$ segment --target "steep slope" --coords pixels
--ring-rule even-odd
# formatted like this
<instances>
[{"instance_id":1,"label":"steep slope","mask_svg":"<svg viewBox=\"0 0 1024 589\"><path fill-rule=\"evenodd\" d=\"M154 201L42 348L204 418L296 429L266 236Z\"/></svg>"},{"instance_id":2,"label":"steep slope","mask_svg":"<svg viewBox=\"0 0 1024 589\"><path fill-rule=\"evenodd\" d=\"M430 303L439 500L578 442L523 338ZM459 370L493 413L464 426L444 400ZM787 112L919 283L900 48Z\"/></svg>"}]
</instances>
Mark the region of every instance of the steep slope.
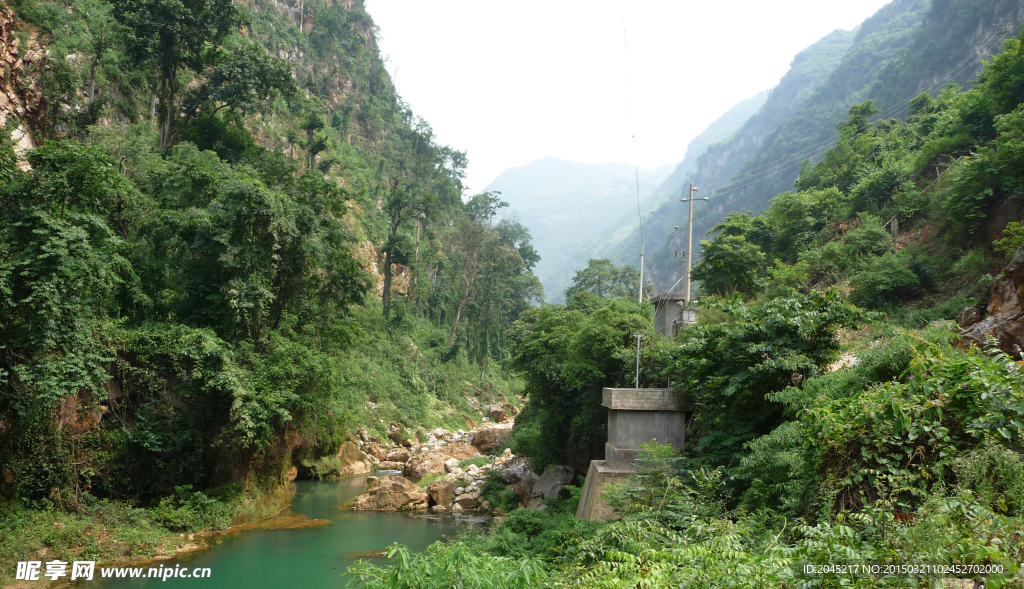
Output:
<instances>
[{"instance_id":1,"label":"steep slope","mask_svg":"<svg viewBox=\"0 0 1024 589\"><path fill-rule=\"evenodd\" d=\"M731 135L701 149L692 143L686 158L694 163L682 178L673 175L657 192L664 196L657 208L645 219L644 232L645 241L655 247L665 243L673 229L683 218L683 208L678 198L681 186L692 180L701 185L727 178L741 167L745 161L754 155L766 137L797 110L840 63L843 57L853 44L855 33L838 30L828 35L798 54L793 60L789 70L776 87L772 89L760 109L737 127ZM605 245L598 253L621 262L632 261L640 247L640 236L634 224L632 234Z\"/></svg>"},{"instance_id":2,"label":"steep slope","mask_svg":"<svg viewBox=\"0 0 1024 589\"><path fill-rule=\"evenodd\" d=\"M687 178L696 168L698 159L709 146L727 139L735 133L754 115L761 109L770 96L769 92L762 92L739 103L717 119L689 143L684 158L664 181L641 204L641 210L644 215L668 202L674 202ZM607 252L614 251L619 244L630 237L636 230L638 223L637 215L631 213L622 216L611 231L581 248L592 252L591 256L599 257Z\"/></svg>"},{"instance_id":3,"label":"steep slope","mask_svg":"<svg viewBox=\"0 0 1024 589\"><path fill-rule=\"evenodd\" d=\"M637 177L633 165L609 163L594 165L549 158L542 158L524 166L506 170L487 186L486 190L501 192L500 198L510 204L511 213L531 231L534 245L541 257L535 272L544 285L546 300L556 303L564 299L563 291L570 284L573 272L586 264L588 256L578 245L591 242L595 235L605 234L624 213L636 214ZM665 178L670 170L669 165L652 170L639 170L639 187L641 199L645 199Z\"/></svg>"},{"instance_id":4,"label":"steep slope","mask_svg":"<svg viewBox=\"0 0 1024 589\"><path fill-rule=\"evenodd\" d=\"M836 140L836 124L845 119L851 106L873 98L882 111L875 118L900 116L911 98L921 91L936 93L950 81L968 84L980 65L980 58L998 49L1002 32L1020 23L1024 13L1020 0L989 0L982 2L955 0L930 4L921 0L897 0L887 5L858 28L854 42L833 71L792 114L767 134L755 153L735 173L723 174L733 160L712 146L693 179L713 201L695 211L694 235L703 235L732 211L761 211L773 196L792 188L804 159L816 160ZM673 283L682 271L672 253L685 249L685 231L669 234L659 249L649 257L651 276L662 289ZM655 226L677 225L682 213L669 210L655 213L649 223ZM666 213L673 214L672 221L653 217Z\"/></svg>"}]
</instances>

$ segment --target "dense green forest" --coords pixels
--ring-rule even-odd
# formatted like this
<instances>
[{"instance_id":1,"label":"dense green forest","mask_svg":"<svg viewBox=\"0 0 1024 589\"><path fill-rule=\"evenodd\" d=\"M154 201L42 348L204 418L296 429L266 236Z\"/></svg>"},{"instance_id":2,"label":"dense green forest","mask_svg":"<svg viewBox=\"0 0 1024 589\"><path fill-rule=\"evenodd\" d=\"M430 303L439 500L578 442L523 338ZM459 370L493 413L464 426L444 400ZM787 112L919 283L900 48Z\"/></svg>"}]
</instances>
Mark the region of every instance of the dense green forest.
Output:
<instances>
[{"instance_id":1,"label":"dense green forest","mask_svg":"<svg viewBox=\"0 0 1024 589\"><path fill-rule=\"evenodd\" d=\"M693 275L701 281L700 320L672 339L656 334L637 268L595 258L570 278L564 304L547 305L534 270L539 260L526 227L506 217L499 193L466 194L462 182L468 155L443 144L397 95L376 47L374 24L360 2L325 0L17 0L2 8L4 127L0 143L0 557L12 563L29 553L104 561L147 557L183 543L187 534L268 516L286 503L290 468L325 477L341 474L338 451L361 426L382 435L392 428L462 427L484 403L527 398L508 443L538 473L553 464L584 472L608 439L601 388L632 385L638 360L640 386L667 386L696 402L683 455L650 443L631 482L607 492L620 517L608 524L575 519L579 486L535 509L522 509L499 475L481 489L501 519L417 554L393 545L388 565L363 560L351 569L355 585L373 588L920 586L1024 586L1024 415L1019 302L1024 280L1024 35L1008 38L971 83L922 88L909 70L931 76L957 55L922 40L960 42L942 23L979 23L1004 5L994 0L965 13L961 1L895 0L852 34L838 33L793 67L807 80L841 80L825 89L794 79L785 107L804 124L773 135L762 155L786 143L835 138L764 201L735 199L748 208L701 218L711 231ZM856 573L809 569L835 564L882 567ZM915 93L897 113L890 98Z\"/></svg>"},{"instance_id":2,"label":"dense green forest","mask_svg":"<svg viewBox=\"0 0 1024 589\"><path fill-rule=\"evenodd\" d=\"M606 434L600 392L603 386L632 386L636 333L646 333L641 348L641 386L668 384L697 403L684 454L650 444L633 481L610 492L622 518L605 525L574 519L578 496L550 501L547 511L516 510L490 536L468 536L413 557L396 546L389 571L365 564L356 568L366 587L612 587L943 586L982 579L986 588L1024 584L1024 394L1018 338L970 340L951 319L959 315L969 325L990 312L1016 304L1024 261L1022 115L1024 111L1024 36L1008 40L967 91L952 83L934 96L924 93L909 102L906 119L879 118L871 100L854 106L838 128L840 138L817 164L804 164L794 190L776 195L763 213L732 213L714 228L694 273L704 284L700 321L671 340L652 333L650 306L636 304L638 277L604 259L577 273L566 303L528 310L513 324L514 364L525 374L530 403L516 423L511 446L541 466L555 461L580 466L600 456ZM934 568L900 569L900 565L955 564L983 567L954 575ZM875 565L877 569L806 571L834 564ZM1004 329L1019 329L1019 310Z\"/></svg>"},{"instance_id":3,"label":"dense green forest","mask_svg":"<svg viewBox=\"0 0 1024 589\"><path fill-rule=\"evenodd\" d=\"M289 468L332 456L360 425L384 434L390 426L459 428L480 415L470 402L515 398L522 388L502 363L510 354L507 326L543 295L532 269L539 260L524 226L496 216L507 205L489 193L463 199L464 153L436 143L431 128L398 99L375 46L374 25L360 3L309 0L294 6L267 1L236 3L226 0L22 0L3 8L4 28L17 69L5 65L5 89L32 108L10 110L0 149L0 490L3 496L0 554L13 558L43 512L62 513L100 520L124 533L92 548L94 556L146 555L165 532L217 527L260 510L261 494L279 488ZM139 534L133 520L147 522L152 535Z\"/></svg>"}]
</instances>

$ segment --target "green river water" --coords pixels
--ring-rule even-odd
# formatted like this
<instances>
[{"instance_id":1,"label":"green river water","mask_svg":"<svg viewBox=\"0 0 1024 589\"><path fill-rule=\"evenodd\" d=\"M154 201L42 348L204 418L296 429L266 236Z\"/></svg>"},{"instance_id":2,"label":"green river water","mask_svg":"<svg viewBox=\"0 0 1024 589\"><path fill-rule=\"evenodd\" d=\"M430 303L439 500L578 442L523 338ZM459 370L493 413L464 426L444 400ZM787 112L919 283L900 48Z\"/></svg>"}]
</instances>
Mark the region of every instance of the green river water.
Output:
<instances>
[{"instance_id":1,"label":"green river water","mask_svg":"<svg viewBox=\"0 0 1024 589\"><path fill-rule=\"evenodd\" d=\"M450 517L414 516L397 513L355 512L338 509L339 504L359 494L365 487L365 475L333 481L299 481L291 507L282 516L305 516L309 518L332 520L330 525L292 529L254 529L220 535L212 548L155 564L147 563L144 567L210 567L211 577L202 579L101 579L98 567L92 581L77 582L71 586L77 589L94 588L163 587L241 588L301 587L305 589L344 588L349 580L345 570L366 552L383 550L395 541L419 552L444 535L455 534L461 525ZM383 557L370 558L376 563L387 562Z\"/></svg>"}]
</instances>

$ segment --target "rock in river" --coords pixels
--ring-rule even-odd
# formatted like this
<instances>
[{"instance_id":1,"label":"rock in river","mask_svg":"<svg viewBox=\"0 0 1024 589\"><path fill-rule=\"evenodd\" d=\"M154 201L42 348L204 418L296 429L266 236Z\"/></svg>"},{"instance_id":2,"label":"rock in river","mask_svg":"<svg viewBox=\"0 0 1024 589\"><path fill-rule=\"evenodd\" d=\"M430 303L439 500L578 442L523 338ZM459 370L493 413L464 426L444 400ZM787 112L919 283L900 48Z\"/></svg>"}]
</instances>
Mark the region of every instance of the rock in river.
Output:
<instances>
[{"instance_id":1,"label":"rock in river","mask_svg":"<svg viewBox=\"0 0 1024 589\"><path fill-rule=\"evenodd\" d=\"M393 475L382 477L371 483L367 489L360 495L351 500L348 505L355 510L395 511L400 510L418 510L427 508L430 496L414 483L400 476Z\"/></svg>"},{"instance_id":2,"label":"rock in river","mask_svg":"<svg viewBox=\"0 0 1024 589\"><path fill-rule=\"evenodd\" d=\"M478 454L477 449L465 444L451 444L432 450L413 456L405 465L405 475L418 480L429 473L443 473L445 461L452 458L463 460L474 457Z\"/></svg>"}]
</instances>

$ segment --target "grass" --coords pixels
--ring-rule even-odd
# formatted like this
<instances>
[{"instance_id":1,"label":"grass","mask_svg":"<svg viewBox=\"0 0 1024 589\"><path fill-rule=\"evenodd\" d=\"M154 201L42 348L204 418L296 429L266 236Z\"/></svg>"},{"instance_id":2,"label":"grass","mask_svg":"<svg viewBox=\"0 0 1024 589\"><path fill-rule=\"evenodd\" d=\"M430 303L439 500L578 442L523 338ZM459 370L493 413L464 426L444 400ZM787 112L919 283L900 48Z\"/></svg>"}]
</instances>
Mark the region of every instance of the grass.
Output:
<instances>
[{"instance_id":1,"label":"grass","mask_svg":"<svg viewBox=\"0 0 1024 589\"><path fill-rule=\"evenodd\" d=\"M479 467L493 463L493 456L477 456L460 461L459 467L464 470L471 465Z\"/></svg>"},{"instance_id":2,"label":"grass","mask_svg":"<svg viewBox=\"0 0 1024 589\"><path fill-rule=\"evenodd\" d=\"M27 560L93 560L104 563L151 558L170 555L189 545L196 545L201 542L194 539L193 532L223 529L231 525L263 519L277 512L290 501L287 489L280 488L266 493L238 493L225 502L186 490L166 499L156 508L138 508L121 501L95 500L90 503L80 503L77 512L66 512L56 508L32 509L15 502L0 503L0 562L11 564L0 569L0 587L13 583L14 563ZM198 528L197 524L215 524L206 528Z\"/></svg>"}]
</instances>

